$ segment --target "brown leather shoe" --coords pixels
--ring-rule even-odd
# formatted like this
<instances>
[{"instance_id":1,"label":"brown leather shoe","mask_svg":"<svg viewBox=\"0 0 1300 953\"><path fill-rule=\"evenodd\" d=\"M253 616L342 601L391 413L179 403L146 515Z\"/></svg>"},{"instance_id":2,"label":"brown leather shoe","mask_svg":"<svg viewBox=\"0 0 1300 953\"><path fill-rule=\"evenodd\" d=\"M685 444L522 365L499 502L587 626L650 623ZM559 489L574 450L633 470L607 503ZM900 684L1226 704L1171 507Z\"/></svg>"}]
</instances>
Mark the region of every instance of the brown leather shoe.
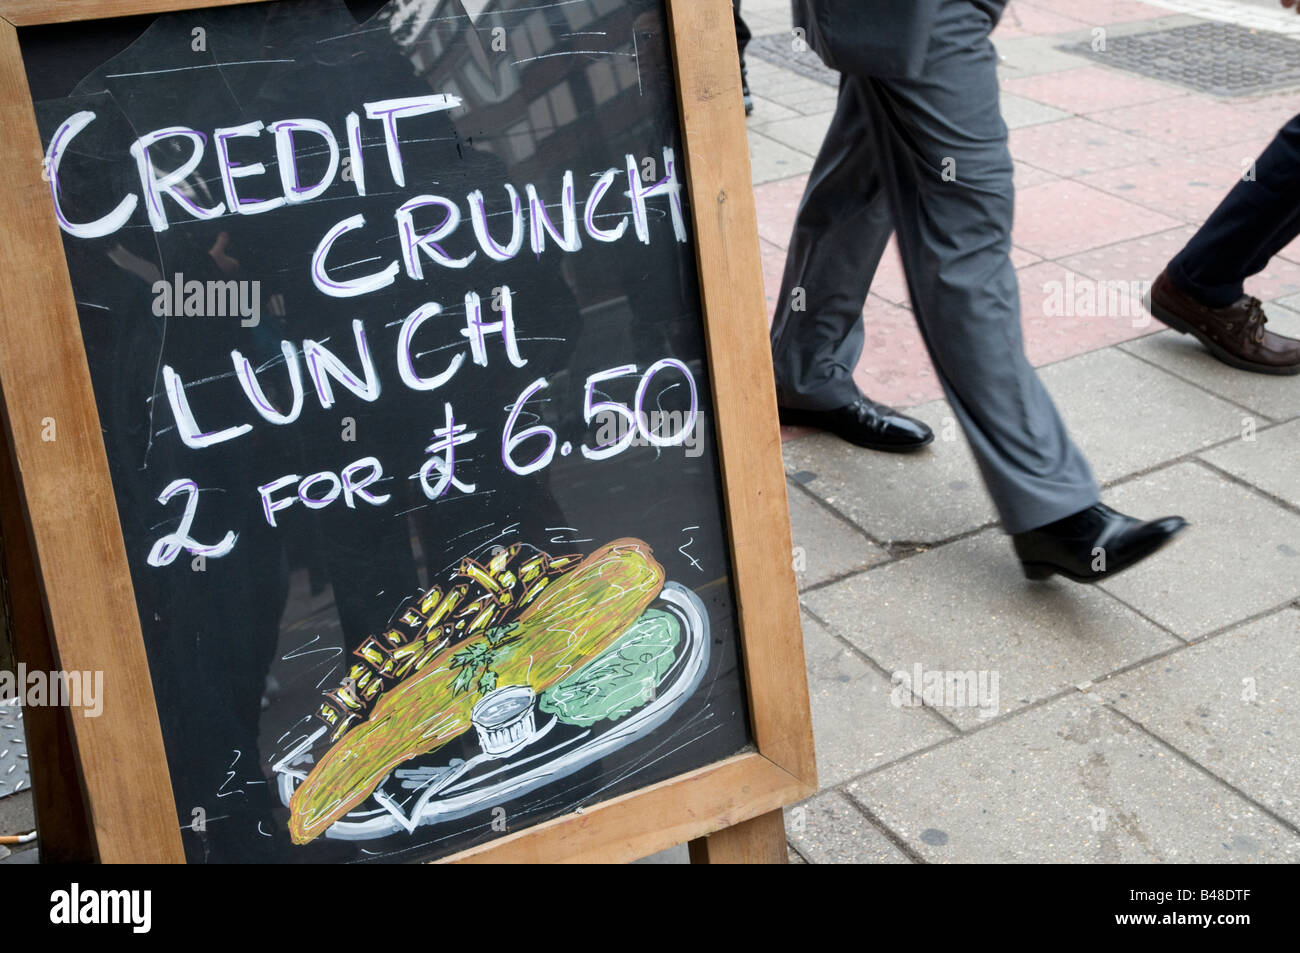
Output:
<instances>
[{"instance_id":1,"label":"brown leather shoe","mask_svg":"<svg viewBox=\"0 0 1300 953\"><path fill-rule=\"evenodd\" d=\"M1166 272L1162 272L1152 286L1148 299L1148 308L1157 319L1177 331L1194 336L1217 358L1229 365L1249 371L1280 375L1300 374L1300 341L1265 330L1266 318L1260 300L1247 295L1230 307L1214 309L1204 306L1176 287Z\"/></svg>"}]
</instances>

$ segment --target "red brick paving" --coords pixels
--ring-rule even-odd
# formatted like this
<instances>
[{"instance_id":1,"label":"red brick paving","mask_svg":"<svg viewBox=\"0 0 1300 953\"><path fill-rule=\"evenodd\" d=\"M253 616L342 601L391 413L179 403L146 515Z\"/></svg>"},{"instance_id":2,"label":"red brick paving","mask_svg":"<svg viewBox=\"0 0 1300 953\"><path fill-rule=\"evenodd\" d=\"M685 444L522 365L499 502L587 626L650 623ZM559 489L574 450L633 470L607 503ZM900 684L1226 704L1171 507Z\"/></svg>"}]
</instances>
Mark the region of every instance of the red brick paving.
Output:
<instances>
[{"instance_id":1,"label":"red brick paving","mask_svg":"<svg viewBox=\"0 0 1300 953\"><path fill-rule=\"evenodd\" d=\"M1151 19L1155 16L1168 15L1169 11L1163 11L1132 0L1067 0L1016 0L1008 8L1023 11L1029 7L1074 18L1085 19L1089 26L1102 25ZM1000 26L998 35L1002 35Z\"/></svg>"},{"instance_id":2,"label":"red brick paving","mask_svg":"<svg viewBox=\"0 0 1300 953\"><path fill-rule=\"evenodd\" d=\"M1134 282L1149 281L1154 275L1124 280L1124 285L1109 292L1090 277L1059 262L1044 262L1019 271L1023 328L1026 354L1035 366L1056 362L1085 352L1118 344L1161 329L1140 303L1145 286Z\"/></svg>"},{"instance_id":3,"label":"red brick paving","mask_svg":"<svg viewBox=\"0 0 1300 953\"><path fill-rule=\"evenodd\" d=\"M1231 146L1209 152L1166 158L1103 171L1079 177L1079 181L1131 202L1189 223L1203 221L1241 176L1250 159L1243 159L1241 147Z\"/></svg>"},{"instance_id":4,"label":"red brick paving","mask_svg":"<svg viewBox=\"0 0 1300 953\"><path fill-rule=\"evenodd\" d=\"M1012 130L1009 141L1013 155L1030 164L1063 176L1071 177L1177 154L1173 146L1152 139L1129 134L1122 129L1105 125L1106 118L1128 113L1125 109L1097 113L1090 118L1076 117ZM1128 109L1149 109L1155 107L1139 106Z\"/></svg>"},{"instance_id":5,"label":"red brick paving","mask_svg":"<svg viewBox=\"0 0 1300 953\"><path fill-rule=\"evenodd\" d=\"M1041 35L1080 30L1088 28L1091 24L1083 20L1059 14L1040 7L1021 2L1016 2L1008 7L999 25L996 36L1002 38ZM1091 17L1080 10L1082 15Z\"/></svg>"},{"instance_id":6,"label":"red brick paving","mask_svg":"<svg viewBox=\"0 0 1300 953\"><path fill-rule=\"evenodd\" d=\"M1004 91L1078 114L1085 114L1181 96L1183 91L1175 87L1157 82L1133 78L1105 68L1088 66L1051 73L1010 80L1001 84Z\"/></svg>"},{"instance_id":7,"label":"red brick paving","mask_svg":"<svg viewBox=\"0 0 1300 953\"><path fill-rule=\"evenodd\" d=\"M1242 155L1253 156L1259 153L1289 116L1280 116L1277 104L1258 102L1225 102L1195 93L1181 97L1090 114L1089 120L1113 128L1150 143L1186 153L1239 145L1243 150ZM1128 163L1113 162L1111 166Z\"/></svg>"},{"instance_id":8,"label":"red brick paving","mask_svg":"<svg viewBox=\"0 0 1300 953\"><path fill-rule=\"evenodd\" d=\"M1017 196L1016 222L1013 231L1013 243L1047 259L1053 259L1176 227L1182 222L1072 180L1060 180L1020 191Z\"/></svg>"}]
</instances>

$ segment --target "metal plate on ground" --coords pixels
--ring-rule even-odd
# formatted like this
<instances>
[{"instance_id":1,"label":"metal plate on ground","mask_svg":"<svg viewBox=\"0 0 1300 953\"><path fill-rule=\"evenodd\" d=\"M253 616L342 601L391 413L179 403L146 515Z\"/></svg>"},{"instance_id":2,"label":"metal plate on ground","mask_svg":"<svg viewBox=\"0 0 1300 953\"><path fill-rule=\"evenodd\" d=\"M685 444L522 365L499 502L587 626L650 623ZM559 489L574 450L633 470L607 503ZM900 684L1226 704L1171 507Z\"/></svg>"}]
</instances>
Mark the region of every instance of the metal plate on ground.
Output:
<instances>
[{"instance_id":1,"label":"metal plate on ground","mask_svg":"<svg viewBox=\"0 0 1300 953\"><path fill-rule=\"evenodd\" d=\"M7 700L0 700L0 798L30 788L26 742L22 720L22 706Z\"/></svg>"},{"instance_id":2,"label":"metal plate on ground","mask_svg":"<svg viewBox=\"0 0 1300 953\"><path fill-rule=\"evenodd\" d=\"M1097 49L1095 40L1059 46L1058 50L1084 56L1099 63L1185 87L1194 91L1223 96L1243 96L1269 92L1300 85L1300 41L1274 33L1256 31L1232 24L1217 22L1205 22L1192 25L1121 36L1106 36L1104 49Z\"/></svg>"},{"instance_id":3,"label":"metal plate on ground","mask_svg":"<svg viewBox=\"0 0 1300 953\"><path fill-rule=\"evenodd\" d=\"M824 65L819 56L804 44L804 50L796 52L793 48L793 37L789 31L752 38L746 49L746 56L753 56L833 87L838 87L840 74Z\"/></svg>"}]
</instances>

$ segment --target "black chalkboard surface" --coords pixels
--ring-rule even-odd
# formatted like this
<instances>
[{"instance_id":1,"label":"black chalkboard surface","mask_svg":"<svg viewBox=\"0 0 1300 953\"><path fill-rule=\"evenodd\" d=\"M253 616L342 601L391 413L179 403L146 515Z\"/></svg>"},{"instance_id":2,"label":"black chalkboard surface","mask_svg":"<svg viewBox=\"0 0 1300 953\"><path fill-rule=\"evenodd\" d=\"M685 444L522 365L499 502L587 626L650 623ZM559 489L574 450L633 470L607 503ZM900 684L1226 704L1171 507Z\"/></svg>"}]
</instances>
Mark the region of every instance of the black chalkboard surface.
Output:
<instances>
[{"instance_id":1,"label":"black chalkboard surface","mask_svg":"<svg viewBox=\"0 0 1300 953\"><path fill-rule=\"evenodd\" d=\"M662 0L396 0L364 19L365 5L302 0L121 20L121 43L73 88L48 64L59 34L21 33L138 605L186 856L192 861L342 862L434 859L728 757L750 745L692 232Z\"/></svg>"}]
</instances>

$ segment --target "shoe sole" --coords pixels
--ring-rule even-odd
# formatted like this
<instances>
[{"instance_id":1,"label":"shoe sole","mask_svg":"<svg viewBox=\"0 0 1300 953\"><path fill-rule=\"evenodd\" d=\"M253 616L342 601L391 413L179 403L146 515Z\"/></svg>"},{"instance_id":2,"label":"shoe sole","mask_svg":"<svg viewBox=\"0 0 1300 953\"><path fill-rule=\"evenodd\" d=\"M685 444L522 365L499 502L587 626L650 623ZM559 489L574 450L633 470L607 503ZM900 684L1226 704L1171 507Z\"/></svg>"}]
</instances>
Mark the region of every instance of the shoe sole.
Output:
<instances>
[{"instance_id":1,"label":"shoe sole","mask_svg":"<svg viewBox=\"0 0 1300 953\"><path fill-rule=\"evenodd\" d=\"M1300 375L1300 365L1288 367L1262 364L1248 361L1234 355L1204 335L1197 329L1154 302L1148 293L1145 303L1152 315L1175 331L1193 336L1214 356L1221 361L1236 368L1253 372L1282 376Z\"/></svg>"},{"instance_id":2,"label":"shoe sole","mask_svg":"<svg viewBox=\"0 0 1300 953\"><path fill-rule=\"evenodd\" d=\"M790 411L781 407L779 411L779 422L785 426L804 427L830 433L849 443L862 448L884 452L901 453L911 453L930 445L934 439L933 431L924 441L918 443L901 445L893 444L879 444L864 442L852 438L839 431L826 429L815 423L810 422L797 411Z\"/></svg>"},{"instance_id":3,"label":"shoe sole","mask_svg":"<svg viewBox=\"0 0 1300 953\"><path fill-rule=\"evenodd\" d=\"M1149 549L1141 553L1120 567L1091 576L1081 576L1054 564L1038 562L1023 562L1022 567L1025 577L1033 581L1044 581L1057 573L1079 584L1094 584L1111 579L1134 566L1158 552L1184 532L1191 525L1186 523Z\"/></svg>"}]
</instances>

